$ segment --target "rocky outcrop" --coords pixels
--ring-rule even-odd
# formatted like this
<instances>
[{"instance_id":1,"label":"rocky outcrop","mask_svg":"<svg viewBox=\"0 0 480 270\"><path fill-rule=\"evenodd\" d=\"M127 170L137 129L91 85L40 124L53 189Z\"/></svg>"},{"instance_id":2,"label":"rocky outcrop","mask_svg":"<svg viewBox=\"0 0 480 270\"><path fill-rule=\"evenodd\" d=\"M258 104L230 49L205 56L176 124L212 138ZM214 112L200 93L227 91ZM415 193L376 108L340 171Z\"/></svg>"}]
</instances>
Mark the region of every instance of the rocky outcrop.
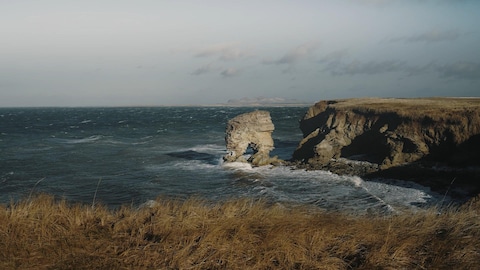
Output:
<instances>
[{"instance_id":1,"label":"rocky outcrop","mask_svg":"<svg viewBox=\"0 0 480 270\"><path fill-rule=\"evenodd\" d=\"M243 114L242 114L235 117L228 121L226 129L226 137L225 137L228 154L224 156L224 161L229 162L248 162L243 156L249 146L253 151L253 153L248 160L253 165L259 166L274 163L278 161L277 157L271 158L269 155L270 151L274 149L274 143L272 137L272 133L274 130L274 126L271 120L270 113L267 111L255 111Z\"/></svg>"},{"instance_id":2,"label":"rocky outcrop","mask_svg":"<svg viewBox=\"0 0 480 270\"><path fill-rule=\"evenodd\" d=\"M384 170L394 167L421 161L425 163L434 164L439 163L451 166L480 166L480 98L442 98L408 99L367 99L354 99L323 101L317 103L309 109L299 124L304 136L293 156L293 159L314 166L326 166L341 158L366 161L377 166L379 170ZM377 168L372 165L372 170Z\"/></svg>"}]
</instances>

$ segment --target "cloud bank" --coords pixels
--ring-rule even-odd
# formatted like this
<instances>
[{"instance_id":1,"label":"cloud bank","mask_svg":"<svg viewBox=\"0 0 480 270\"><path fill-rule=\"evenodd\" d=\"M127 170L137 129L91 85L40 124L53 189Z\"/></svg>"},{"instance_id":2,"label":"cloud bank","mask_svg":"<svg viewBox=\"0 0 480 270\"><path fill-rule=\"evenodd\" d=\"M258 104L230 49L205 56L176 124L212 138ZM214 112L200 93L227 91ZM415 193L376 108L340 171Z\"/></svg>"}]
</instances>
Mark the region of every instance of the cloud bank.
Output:
<instances>
[{"instance_id":1,"label":"cloud bank","mask_svg":"<svg viewBox=\"0 0 480 270\"><path fill-rule=\"evenodd\" d=\"M457 30L431 30L423 33L400 37L393 38L388 41L390 42L417 43L432 43L448 41L453 41L459 38L462 34Z\"/></svg>"},{"instance_id":2,"label":"cloud bank","mask_svg":"<svg viewBox=\"0 0 480 270\"><path fill-rule=\"evenodd\" d=\"M275 60L264 60L262 63L272 65L287 65L291 66L297 64L298 62L310 59L313 57L316 51L320 46L320 42L309 42L298 46L290 50L281 57Z\"/></svg>"},{"instance_id":3,"label":"cloud bank","mask_svg":"<svg viewBox=\"0 0 480 270\"><path fill-rule=\"evenodd\" d=\"M195 57L202 58L215 58L222 61L229 61L236 60L248 57L253 54L247 50L244 50L238 47L233 44L216 44L205 48L201 49L196 53L195 52Z\"/></svg>"},{"instance_id":4,"label":"cloud bank","mask_svg":"<svg viewBox=\"0 0 480 270\"><path fill-rule=\"evenodd\" d=\"M441 64L432 62L422 65L409 65L406 61L396 60L372 61L364 62L355 60L350 62L339 62L341 61L328 62L322 70L322 71L327 72L334 76L376 75L387 73L397 73L409 76L419 76L428 73L436 74L440 78L462 80L480 80L480 62L462 61L458 61L451 63L447 63Z\"/></svg>"}]
</instances>

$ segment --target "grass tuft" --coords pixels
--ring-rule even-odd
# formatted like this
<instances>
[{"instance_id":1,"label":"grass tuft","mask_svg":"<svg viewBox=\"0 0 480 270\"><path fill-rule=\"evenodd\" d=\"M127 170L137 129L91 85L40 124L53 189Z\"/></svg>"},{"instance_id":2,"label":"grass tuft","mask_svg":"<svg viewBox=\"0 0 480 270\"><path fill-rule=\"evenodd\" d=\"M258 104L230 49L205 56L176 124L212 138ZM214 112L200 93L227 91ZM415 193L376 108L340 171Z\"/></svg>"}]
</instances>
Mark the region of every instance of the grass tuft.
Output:
<instances>
[{"instance_id":1,"label":"grass tuft","mask_svg":"<svg viewBox=\"0 0 480 270\"><path fill-rule=\"evenodd\" d=\"M155 203L137 209L125 206L115 210L110 210L96 203L94 208L89 205L74 204L46 195L36 195L28 200L13 202L0 208L0 269L7 269L181 269L476 269L480 260L480 213L477 201L460 208L451 208L441 213L436 209L414 213L409 212L390 216L366 216L356 217L317 210L305 207L285 206L246 199L240 199L214 204L198 199L191 199L184 201L157 199Z\"/></svg>"}]
</instances>

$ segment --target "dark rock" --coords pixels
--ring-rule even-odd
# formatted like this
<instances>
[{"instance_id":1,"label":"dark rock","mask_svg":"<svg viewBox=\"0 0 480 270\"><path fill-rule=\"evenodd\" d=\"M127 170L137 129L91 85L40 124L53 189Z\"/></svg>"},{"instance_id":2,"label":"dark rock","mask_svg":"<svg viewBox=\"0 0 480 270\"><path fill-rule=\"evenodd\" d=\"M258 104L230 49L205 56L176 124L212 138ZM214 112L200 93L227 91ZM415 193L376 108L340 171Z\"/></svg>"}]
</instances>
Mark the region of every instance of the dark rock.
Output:
<instances>
[{"instance_id":1,"label":"dark rock","mask_svg":"<svg viewBox=\"0 0 480 270\"><path fill-rule=\"evenodd\" d=\"M366 98L326 101L318 102L308 110L299 124L304 136L293 155L293 161L300 167L311 169L324 169L340 174L359 175L369 178L380 177L399 178L417 181L439 190L450 188L452 180L463 187L467 187L474 193L480 186L479 170L475 169L480 167L480 98L432 98L410 99L384 99ZM438 170L439 167L450 168L446 170Z\"/></svg>"}]
</instances>

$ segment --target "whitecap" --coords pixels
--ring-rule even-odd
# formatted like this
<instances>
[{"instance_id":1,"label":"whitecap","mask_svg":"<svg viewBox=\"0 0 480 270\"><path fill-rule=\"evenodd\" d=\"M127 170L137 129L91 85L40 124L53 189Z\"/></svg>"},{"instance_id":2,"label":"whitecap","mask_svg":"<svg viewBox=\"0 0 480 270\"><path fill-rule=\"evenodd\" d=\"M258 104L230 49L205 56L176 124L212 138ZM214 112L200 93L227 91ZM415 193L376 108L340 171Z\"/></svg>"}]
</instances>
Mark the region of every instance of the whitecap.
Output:
<instances>
[{"instance_id":1,"label":"whitecap","mask_svg":"<svg viewBox=\"0 0 480 270\"><path fill-rule=\"evenodd\" d=\"M170 170L185 171L197 171L195 172L210 171L218 168L220 166L202 162L197 160L184 160L182 161L174 161L166 163L160 164L151 164L144 166L144 169L148 171L163 172Z\"/></svg>"},{"instance_id":2,"label":"whitecap","mask_svg":"<svg viewBox=\"0 0 480 270\"><path fill-rule=\"evenodd\" d=\"M153 200L150 199L143 203L138 207L138 209L149 208L154 208L159 206L160 205L157 201Z\"/></svg>"},{"instance_id":3,"label":"whitecap","mask_svg":"<svg viewBox=\"0 0 480 270\"><path fill-rule=\"evenodd\" d=\"M105 140L106 145L107 144L118 145L125 145L129 143L118 140L110 139L109 139Z\"/></svg>"},{"instance_id":4,"label":"whitecap","mask_svg":"<svg viewBox=\"0 0 480 270\"><path fill-rule=\"evenodd\" d=\"M440 195L432 192L427 188L417 184L405 181L366 181L357 176L342 176L326 171L315 171L297 170L287 167L275 167L269 166L253 167L248 163L233 162L235 163L224 163L223 167L239 170L251 174L260 174L276 186L281 188L284 191L279 191L274 189L268 190L269 194L279 199L285 197L297 202L318 201L329 207L338 207L341 209L355 209L369 211L368 209L377 209L383 212L390 213L399 211L402 209L420 209L426 206L434 205L445 199L448 201L449 198L444 198Z\"/></svg>"},{"instance_id":5,"label":"whitecap","mask_svg":"<svg viewBox=\"0 0 480 270\"><path fill-rule=\"evenodd\" d=\"M84 124L92 122L92 120L88 119L86 120L84 120L80 122L80 124Z\"/></svg>"},{"instance_id":6,"label":"whitecap","mask_svg":"<svg viewBox=\"0 0 480 270\"><path fill-rule=\"evenodd\" d=\"M223 157L219 157L218 159L217 157L217 161L216 165L221 166L225 163L223 159Z\"/></svg>"},{"instance_id":7,"label":"whitecap","mask_svg":"<svg viewBox=\"0 0 480 270\"><path fill-rule=\"evenodd\" d=\"M216 154L220 154L226 152L225 147L224 145L214 144L200 144L202 145L197 145L192 147L180 149L178 150L179 152L184 151L193 151L201 153Z\"/></svg>"},{"instance_id":8,"label":"whitecap","mask_svg":"<svg viewBox=\"0 0 480 270\"><path fill-rule=\"evenodd\" d=\"M94 135L85 138L77 139L58 139L58 141L68 144L72 144L89 143L94 142L99 140L104 136L100 135Z\"/></svg>"},{"instance_id":9,"label":"whitecap","mask_svg":"<svg viewBox=\"0 0 480 270\"><path fill-rule=\"evenodd\" d=\"M0 179L3 184L5 182L10 178L8 177L14 175L14 172L12 171L7 173L6 173L0 177Z\"/></svg>"},{"instance_id":10,"label":"whitecap","mask_svg":"<svg viewBox=\"0 0 480 270\"><path fill-rule=\"evenodd\" d=\"M218 165L212 165L214 164L205 163L197 160L193 160L191 161L187 161L177 162L172 165L174 167L181 167L182 169L187 170L200 171L206 169L213 169L218 167Z\"/></svg>"},{"instance_id":11,"label":"whitecap","mask_svg":"<svg viewBox=\"0 0 480 270\"><path fill-rule=\"evenodd\" d=\"M44 147L32 148L27 148L25 149L26 151L35 152L48 151L52 149L52 147L48 146L42 146Z\"/></svg>"},{"instance_id":12,"label":"whitecap","mask_svg":"<svg viewBox=\"0 0 480 270\"><path fill-rule=\"evenodd\" d=\"M360 177L356 176L355 176L351 178L351 180L356 187L361 187L361 186L363 182L363 181Z\"/></svg>"},{"instance_id":13,"label":"whitecap","mask_svg":"<svg viewBox=\"0 0 480 270\"><path fill-rule=\"evenodd\" d=\"M419 209L419 206L432 206L441 203L442 200L450 201L451 198L432 192L429 188L412 182L389 179L378 179L375 181L364 181L361 186L369 193L390 205L401 208Z\"/></svg>"},{"instance_id":14,"label":"whitecap","mask_svg":"<svg viewBox=\"0 0 480 270\"><path fill-rule=\"evenodd\" d=\"M252 165L250 163L240 162L225 162L227 163L223 163L222 166L229 169L239 170L243 170L252 171L253 169Z\"/></svg>"}]
</instances>

